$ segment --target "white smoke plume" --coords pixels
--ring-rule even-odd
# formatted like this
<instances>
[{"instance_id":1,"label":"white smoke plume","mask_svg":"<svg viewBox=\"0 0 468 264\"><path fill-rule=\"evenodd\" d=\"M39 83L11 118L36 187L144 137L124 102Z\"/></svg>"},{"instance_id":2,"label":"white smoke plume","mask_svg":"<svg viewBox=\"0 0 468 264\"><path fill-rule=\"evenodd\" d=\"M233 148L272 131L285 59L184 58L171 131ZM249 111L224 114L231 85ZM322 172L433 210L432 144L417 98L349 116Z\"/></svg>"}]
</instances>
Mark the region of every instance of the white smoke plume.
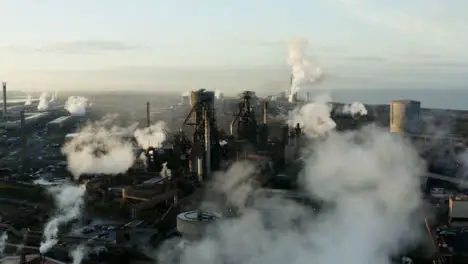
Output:
<instances>
[{"instance_id":1,"label":"white smoke plume","mask_svg":"<svg viewBox=\"0 0 468 264\"><path fill-rule=\"evenodd\" d=\"M293 39L289 41L288 50L288 63L291 67L291 85L288 97L291 103L294 99L294 95L300 90L300 86L305 85L309 85L318 81L323 78L323 74L321 69L317 67L313 67L307 58L307 51L309 44L307 40L299 38L300 39Z\"/></svg>"},{"instance_id":2,"label":"white smoke plume","mask_svg":"<svg viewBox=\"0 0 468 264\"><path fill-rule=\"evenodd\" d=\"M336 127L336 124L330 115L332 110L332 106L330 105L331 99L329 95L322 95L314 98L311 103L309 103L293 111L291 116L288 121L288 125L292 127L299 123L304 133L312 137L323 136Z\"/></svg>"},{"instance_id":3,"label":"white smoke plume","mask_svg":"<svg viewBox=\"0 0 468 264\"><path fill-rule=\"evenodd\" d=\"M5 232L4 231L0 237L0 256L2 256L5 250L7 241L8 239L8 235L6 231Z\"/></svg>"},{"instance_id":4,"label":"white smoke plume","mask_svg":"<svg viewBox=\"0 0 468 264\"><path fill-rule=\"evenodd\" d=\"M72 259L72 264L81 264L82 260L85 258L88 253L88 251L89 249L82 244L80 244L70 252L70 256Z\"/></svg>"},{"instance_id":5,"label":"white smoke plume","mask_svg":"<svg viewBox=\"0 0 468 264\"><path fill-rule=\"evenodd\" d=\"M44 92L40 94L39 101L37 108L38 111L46 111L49 107L49 97L47 93Z\"/></svg>"},{"instance_id":6,"label":"white smoke plume","mask_svg":"<svg viewBox=\"0 0 468 264\"><path fill-rule=\"evenodd\" d=\"M167 179L171 179L172 177L172 172L167 166L167 162L166 162L162 164L162 169L160 173L161 177Z\"/></svg>"},{"instance_id":7,"label":"white smoke plume","mask_svg":"<svg viewBox=\"0 0 468 264\"><path fill-rule=\"evenodd\" d=\"M223 193L227 194L226 197L227 201L230 205L234 206L238 209L243 209L246 205L247 198L251 194L254 189L255 184L252 179L252 175L256 172L256 168L253 164L246 162L236 162L224 173L219 174L215 178L214 186L218 189Z\"/></svg>"},{"instance_id":8,"label":"white smoke plume","mask_svg":"<svg viewBox=\"0 0 468 264\"><path fill-rule=\"evenodd\" d=\"M50 193L54 196L57 208L56 214L47 222L43 232L44 241L41 242L40 249L41 254L46 253L57 244L58 240L59 228L64 225L80 217L84 203L83 197L86 190L86 186L85 184L78 186L65 184L67 185L52 187L49 189Z\"/></svg>"},{"instance_id":9,"label":"white smoke plume","mask_svg":"<svg viewBox=\"0 0 468 264\"><path fill-rule=\"evenodd\" d=\"M32 103L32 99L31 95L28 95L24 105L27 106L31 105Z\"/></svg>"},{"instance_id":10,"label":"white smoke plume","mask_svg":"<svg viewBox=\"0 0 468 264\"><path fill-rule=\"evenodd\" d=\"M215 98L218 100L222 99L224 95L223 94L221 91L222 90L216 89L215 92Z\"/></svg>"},{"instance_id":11,"label":"white smoke plume","mask_svg":"<svg viewBox=\"0 0 468 264\"><path fill-rule=\"evenodd\" d=\"M132 144L125 140L125 136L131 135L130 128L120 128L114 126L110 128L101 125L106 123L102 121L98 124L90 124L82 129L73 139L66 143L62 149L62 153L67 156L68 166L68 170L73 174L76 180L81 174L117 174L126 172L133 164L135 160Z\"/></svg>"},{"instance_id":12,"label":"white smoke plume","mask_svg":"<svg viewBox=\"0 0 468 264\"><path fill-rule=\"evenodd\" d=\"M70 96L67 100L64 107L72 116L83 116L86 114L86 110L88 106L88 99L84 97L78 96Z\"/></svg>"},{"instance_id":13,"label":"white smoke plume","mask_svg":"<svg viewBox=\"0 0 468 264\"><path fill-rule=\"evenodd\" d=\"M359 102L353 102L352 104L344 105L342 109L339 110L344 114L346 114L354 116L359 115L364 116L368 114L368 112L364 104L363 104Z\"/></svg>"},{"instance_id":14,"label":"white smoke plume","mask_svg":"<svg viewBox=\"0 0 468 264\"><path fill-rule=\"evenodd\" d=\"M150 147L157 148L161 147L162 143L166 140L166 129L167 127L165 122L160 121L155 124L149 127L144 128L135 130L134 136L138 143L141 148L146 149Z\"/></svg>"},{"instance_id":15,"label":"white smoke plume","mask_svg":"<svg viewBox=\"0 0 468 264\"><path fill-rule=\"evenodd\" d=\"M273 199L264 197L247 208L237 217L219 221L202 240L186 244L180 255L180 263L246 263L250 264L269 263L328 263L391 264L391 258L401 254L420 239L421 231L418 227L423 219L416 211L421 207L420 186L420 177L424 166L417 153L402 139L374 127L367 127L360 131L343 133L331 132L328 137L314 144L314 154L305 158L305 167L300 177L304 188L304 196L323 202L323 208L315 212L308 206L286 201L277 197ZM241 175L237 183L243 183L247 173L237 173L230 177ZM230 195L237 192L240 187L223 189ZM161 252L161 256L168 258L168 252ZM239 196L233 195L241 201L245 195Z\"/></svg>"}]
</instances>

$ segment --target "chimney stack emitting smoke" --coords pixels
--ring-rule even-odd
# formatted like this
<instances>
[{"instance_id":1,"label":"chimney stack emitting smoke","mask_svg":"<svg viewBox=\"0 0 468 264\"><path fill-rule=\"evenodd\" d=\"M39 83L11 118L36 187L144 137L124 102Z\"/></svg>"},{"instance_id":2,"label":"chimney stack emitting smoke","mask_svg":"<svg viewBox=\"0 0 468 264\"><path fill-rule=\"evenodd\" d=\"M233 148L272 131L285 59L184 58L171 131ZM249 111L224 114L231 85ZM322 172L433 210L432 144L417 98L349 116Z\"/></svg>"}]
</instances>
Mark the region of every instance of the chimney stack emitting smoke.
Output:
<instances>
[{"instance_id":1,"label":"chimney stack emitting smoke","mask_svg":"<svg viewBox=\"0 0 468 264\"><path fill-rule=\"evenodd\" d=\"M146 105L146 117L147 127L150 127L151 125L150 110L150 102L147 102Z\"/></svg>"},{"instance_id":2,"label":"chimney stack emitting smoke","mask_svg":"<svg viewBox=\"0 0 468 264\"><path fill-rule=\"evenodd\" d=\"M6 82L2 82L3 92L3 112L5 119L7 116L7 84Z\"/></svg>"},{"instance_id":3,"label":"chimney stack emitting smoke","mask_svg":"<svg viewBox=\"0 0 468 264\"><path fill-rule=\"evenodd\" d=\"M289 42L288 53L288 63L291 67L291 82L289 91L288 100L291 104L297 101L297 94L300 89L300 85L306 85L314 83L324 77L320 68L313 68L308 60L306 55L307 49L309 45L308 41L304 39L294 39Z\"/></svg>"}]
</instances>

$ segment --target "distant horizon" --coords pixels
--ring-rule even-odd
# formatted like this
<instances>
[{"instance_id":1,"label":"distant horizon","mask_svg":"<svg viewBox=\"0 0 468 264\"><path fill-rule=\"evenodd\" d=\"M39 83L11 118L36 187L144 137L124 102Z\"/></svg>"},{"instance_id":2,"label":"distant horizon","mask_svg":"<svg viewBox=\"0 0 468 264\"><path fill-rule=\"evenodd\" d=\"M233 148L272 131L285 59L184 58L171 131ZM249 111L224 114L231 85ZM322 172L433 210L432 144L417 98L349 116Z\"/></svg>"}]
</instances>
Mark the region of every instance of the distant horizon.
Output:
<instances>
[{"instance_id":1,"label":"distant horizon","mask_svg":"<svg viewBox=\"0 0 468 264\"><path fill-rule=\"evenodd\" d=\"M423 108L451 109L456 110L468 110L468 105L465 98L468 98L468 90L464 89L453 89L449 91L442 89L403 89L335 89L331 90L321 89L310 89L300 91L300 95L305 98L307 91L309 91L311 99L320 94L328 93L331 97L333 101L346 103L359 102L370 105L375 104L387 104L392 100L410 99L420 101ZM68 90L66 91L59 91L59 98L62 96L90 96L107 93L112 94L163 94L176 97L181 95L181 92L175 91L124 90L110 91L100 91ZM29 94L38 96L41 92L27 92L16 90L10 90L10 92L17 93L21 92L23 96ZM280 90L269 93L255 91L262 97L267 95L278 94ZM227 96L237 96L237 92L225 94ZM44 92L52 93L56 91L52 90Z\"/></svg>"}]
</instances>

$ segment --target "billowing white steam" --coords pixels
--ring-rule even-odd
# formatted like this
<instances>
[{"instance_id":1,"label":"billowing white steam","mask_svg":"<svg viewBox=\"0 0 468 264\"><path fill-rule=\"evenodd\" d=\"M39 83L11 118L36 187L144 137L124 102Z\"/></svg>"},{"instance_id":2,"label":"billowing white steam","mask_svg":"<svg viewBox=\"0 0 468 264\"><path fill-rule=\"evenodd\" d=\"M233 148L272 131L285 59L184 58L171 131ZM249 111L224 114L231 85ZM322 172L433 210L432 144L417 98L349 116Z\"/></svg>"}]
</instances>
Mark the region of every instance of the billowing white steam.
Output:
<instances>
[{"instance_id":1,"label":"billowing white steam","mask_svg":"<svg viewBox=\"0 0 468 264\"><path fill-rule=\"evenodd\" d=\"M84 202L83 199L86 189L86 185L84 184L79 186L71 185L66 185L51 187L49 190L54 196L57 208L56 214L47 222L43 232L44 241L41 242L40 249L41 255L47 252L58 243L59 228L76 219L80 216L82 211Z\"/></svg>"},{"instance_id":2,"label":"billowing white steam","mask_svg":"<svg viewBox=\"0 0 468 264\"><path fill-rule=\"evenodd\" d=\"M86 173L101 174L116 174L126 172L133 164L135 159L132 144L122 137L129 133L124 129L119 129L114 127L108 128L103 126L104 120L97 125L91 124L83 129L70 141L63 146L62 153L67 156L68 166L68 170L77 178L81 175Z\"/></svg>"},{"instance_id":3,"label":"billowing white steam","mask_svg":"<svg viewBox=\"0 0 468 264\"><path fill-rule=\"evenodd\" d=\"M222 99L224 95L223 94L220 90L216 89L215 92L215 98L218 100Z\"/></svg>"},{"instance_id":4,"label":"billowing white steam","mask_svg":"<svg viewBox=\"0 0 468 264\"><path fill-rule=\"evenodd\" d=\"M313 263L391 264L391 258L401 253L416 242L420 234L418 227L422 220L422 216L416 213L421 204L420 190L420 176L424 167L417 153L400 138L374 127L366 127L360 131L342 134L332 131L327 138L314 143L314 153L310 156L304 157L305 167L300 177L305 195L323 202L325 208L316 213L308 206L284 201L280 198L270 199L264 197L242 211L238 218L222 220L201 241L187 244L180 254L180 263L212 264L219 263L246 263L250 264L269 263L273 264L286 263L304 264ZM236 197L235 201L240 202L248 195L237 195L245 178L245 173L239 172L228 176L241 178L229 188L224 188L227 196ZM162 252L160 257L165 257L168 261L168 252Z\"/></svg>"},{"instance_id":5,"label":"billowing white steam","mask_svg":"<svg viewBox=\"0 0 468 264\"><path fill-rule=\"evenodd\" d=\"M70 252L70 256L72 259L72 264L80 264L88 252L88 248L87 248L82 244L80 244Z\"/></svg>"},{"instance_id":6,"label":"billowing white steam","mask_svg":"<svg viewBox=\"0 0 468 264\"><path fill-rule=\"evenodd\" d=\"M88 99L84 97L78 96L70 96L67 100L64 107L72 116L84 116L86 113L86 109L88 106Z\"/></svg>"},{"instance_id":7,"label":"billowing white steam","mask_svg":"<svg viewBox=\"0 0 468 264\"><path fill-rule=\"evenodd\" d=\"M341 111L344 114L353 115L351 116L359 115L364 116L368 114L368 112L366 108L363 103L357 102L353 102L353 103L348 105L344 105Z\"/></svg>"},{"instance_id":8,"label":"billowing white steam","mask_svg":"<svg viewBox=\"0 0 468 264\"><path fill-rule=\"evenodd\" d=\"M172 172L167 166L167 162L166 162L162 164L162 169L160 173L161 177L167 179L171 179L172 177Z\"/></svg>"},{"instance_id":9,"label":"billowing white steam","mask_svg":"<svg viewBox=\"0 0 468 264\"><path fill-rule=\"evenodd\" d=\"M55 92L51 97L49 101L49 102L53 102L57 100L58 96L58 91L55 91Z\"/></svg>"},{"instance_id":10,"label":"billowing white steam","mask_svg":"<svg viewBox=\"0 0 468 264\"><path fill-rule=\"evenodd\" d=\"M288 63L291 67L291 79L291 85L289 93L289 101L293 102L295 94L300 90L300 86L314 83L318 81L323 78L323 74L321 69L317 67L313 67L307 59L307 49L309 45L308 41L304 39L294 39L289 42L288 51Z\"/></svg>"},{"instance_id":11,"label":"billowing white steam","mask_svg":"<svg viewBox=\"0 0 468 264\"><path fill-rule=\"evenodd\" d=\"M28 95L24 105L27 106L31 105L32 103L32 99L31 95Z\"/></svg>"},{"instance_id":12,"label":"billowing white steam","mask_svg":"<svg viewBox=\"0 0 468 264\"><path fill-rule=\"evenodd\" d=\"M8 235L6 231L5 232L4 231L0 237L0 256L2 256L5 250L7 241L8 239Z\"/></svg>"},{"instance_id":13,"label":"billowing white steam","mask_svg":"<svg viewBox=\"0 0 468 264\"><path fill-rule=\"evenodd\" d=\"M308 135L313 137L326 135L330 131L336 127L336 123L334 121L330 116L332 108L330 104L331 100L330 96L326 95L315 97L312 102L305 105L293 111L291 116L289 120L288 119L289 126L293 127L299 123L304 133Z\"/></svg>"},{"instance_id":14,"label":"billowing white steam","mask_svg":"<svg viewBox=\"0 0 468 264\"><path fill-rule=\"evenodd\" d=\"M39 101L37 108L38 111L44 111L48 109L49 107L49 97L47 93L44 92L40 94Z\"/></svg>"},{"instance_id":15,"label":"billowing white steam","mask_svg":"<svg viewBox=\"0 0 468 264\"><path fill-rule=\"evenodd\" d=\"M148 149L150 147L157 148L161 147L162 143L166 140L166 123L160 121L155 124L149 127L144 128L135 130L134 135L134 136L138 143L140 147L144 149Z\"/></svg>"}]
</instances>

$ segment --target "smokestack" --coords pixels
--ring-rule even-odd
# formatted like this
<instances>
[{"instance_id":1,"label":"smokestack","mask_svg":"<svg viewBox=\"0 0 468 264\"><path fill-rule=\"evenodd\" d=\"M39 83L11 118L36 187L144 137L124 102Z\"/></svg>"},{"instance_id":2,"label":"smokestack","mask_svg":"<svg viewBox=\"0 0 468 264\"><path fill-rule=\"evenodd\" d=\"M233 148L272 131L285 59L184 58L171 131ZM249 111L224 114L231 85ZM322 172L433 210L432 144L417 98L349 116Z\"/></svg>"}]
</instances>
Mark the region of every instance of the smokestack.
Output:
<instances>
[{"instance_id":1,"label":"smokestack","mask_svg":"<svg viewBox=\"0 0 468 264\"><path fill-rule=\"evenodd\" d=\"M7 95L6 86L6 82L2 82L3 90L3 108L4 116L6 119L7 113Z\"/></svg>"},{"instance_id":2,"label":"smokestack","mask_svg":"<svg viewBox=\"0 0 468 264\"><path fill-rule=\"evenodd\" d=\"M151 126L150 113L150 102L147 102L146 105L146 115L147 123L147 127L150 127Z\"/></svg>"},{"instance_id":3,"label":"smokestack","mask_svg":"<svg viewBox=\"0 0 468 264\"><path fill-rule=\"evenodd\" d=\"M310 102L310 94L311 93L307 92L307 99L306 97L307 102Z\"/></svg>"},{"instance_id":4,"label":"smokestack","mask_svg":"<svg viewBox=\"0 0 468 264\"><path fill-rule=\"evenodd\" d=\"M290 80L290 87L292 87L294 78L294 74L291 73Z\"/></svg>"},{"instance_id":5,"label":"smokestack","mask_svg":"<svg viewBox=\"0 0 468 264\"><path fill-rule=\"evenodd\" d=\"M205 121L205 157L206 171L205 176L206 174L207 178L211 171L211 139L210 126L210 122L208 113L208 109L205 109L204 117Z\"/></svg>"},{"instance_id":6,"label":"smokestack","mask_svg":"<svg viewBox=\"0 0 468 264\"><path fill-rule=\"evenodd\" d=\"M263 107L263 123L266 124L267 124L268 120L268 103L269 102L265 101Z\"/></svg>"},{"instance_id":7,"label":"smokestack","mask_svg":"<svg viewBox=\"0 0 468 264\"><path fill-rule=\"evenodd\" d=\"M20 113L21 139L21 152L22 164L22 168L21 170L23 173L25 164L26 140L26 130L25 115L24 111L21 111Z\"/></svg>"}]
</instances>

